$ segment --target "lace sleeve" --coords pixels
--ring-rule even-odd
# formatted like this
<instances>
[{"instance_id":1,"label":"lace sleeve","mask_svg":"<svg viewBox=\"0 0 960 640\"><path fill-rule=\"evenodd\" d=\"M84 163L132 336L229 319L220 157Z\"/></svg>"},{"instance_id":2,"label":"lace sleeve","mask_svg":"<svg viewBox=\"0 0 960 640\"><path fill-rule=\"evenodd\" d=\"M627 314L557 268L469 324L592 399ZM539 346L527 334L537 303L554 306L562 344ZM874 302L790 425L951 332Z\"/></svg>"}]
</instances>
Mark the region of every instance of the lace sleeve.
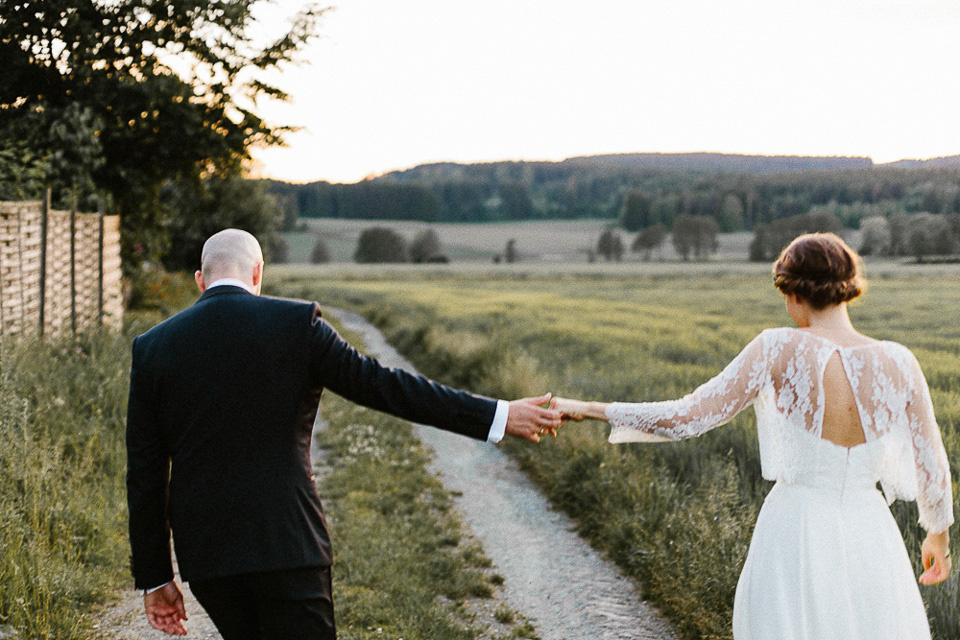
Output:
<instances>
[{"instance_id":1,"label":"lace sleeve","mask_svg":"<svg viewBox=\"0 0 960 640\"><path fill-rule=\"evenodd\" d=\"M947 530L954 520L953 515L952 485L948 460L934 412L927 382L915 357L911 354L911 361L913 369L912 392L906 409L918 486L917 499L920 525L928 532L937 533Z\"/></svg>"},{"instance_id":2,"label":"lace sleeve","mask_svg":"<svg viewBox=\"0 0 960 640\"><path fill-rule=\"evenodd\" d=\"M640 403L613 403L606 409L606 415L613 427L609 440L611 443L672 441L695 437L723 424L752 403L768 378L764 355L762 335L760 334L718 375L681 399L668 401Z\"/></svg>"}]
</instances>

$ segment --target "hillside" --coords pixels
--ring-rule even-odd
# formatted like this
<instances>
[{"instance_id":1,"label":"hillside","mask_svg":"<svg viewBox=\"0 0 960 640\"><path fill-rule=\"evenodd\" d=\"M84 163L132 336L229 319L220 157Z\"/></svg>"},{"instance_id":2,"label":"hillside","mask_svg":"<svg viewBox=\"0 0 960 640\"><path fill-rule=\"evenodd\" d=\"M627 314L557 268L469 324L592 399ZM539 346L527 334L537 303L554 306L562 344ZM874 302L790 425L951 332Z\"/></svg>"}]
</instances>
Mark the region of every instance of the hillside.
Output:
<instances>
[{"instance_id":1,"label":"hillside","mask_svg":"<svg viewBox=\"0 0 960 640\"><path fill-rule=\"evenodd\" d=\"M455 223L572 219L616 219L621 215L627 195L633 193L642 210L635 212L636 229L660 222L670 228L678 215L712 216L723 231L753 230L754 225L825 208L849 227L857 227L862 217L903 212L960 213L960 156L876 165L867 157L758 156L714 153L663 154L637 153L577 157L558 162L536 161L509 161L471 164L443 163L425 164L354 184L313 183L300 186L273 182L270 187L297 216L373 220L400 220Z\"/></svg>"},{"instance_id":2,"label":"hillside","mask_svg":"<svg viewBox=\"0 0 960 640\"><path fill-rule=\"evenodd\" d=\"M615 169L661 169L674 171L768 173L795 171L859 169L874 167L873 161L867 157L787 156L771 156L699 152L695 153L626 153L571 157L560 162L526 161L461 164L457 163L432 163L419 165L410 169L390 172L379 178L387 180L461 178L472 173L485 173L488 169L509 168L523 165L540 171L551 166L568 167L589 167Z\"/></svg>"}]
</instances>

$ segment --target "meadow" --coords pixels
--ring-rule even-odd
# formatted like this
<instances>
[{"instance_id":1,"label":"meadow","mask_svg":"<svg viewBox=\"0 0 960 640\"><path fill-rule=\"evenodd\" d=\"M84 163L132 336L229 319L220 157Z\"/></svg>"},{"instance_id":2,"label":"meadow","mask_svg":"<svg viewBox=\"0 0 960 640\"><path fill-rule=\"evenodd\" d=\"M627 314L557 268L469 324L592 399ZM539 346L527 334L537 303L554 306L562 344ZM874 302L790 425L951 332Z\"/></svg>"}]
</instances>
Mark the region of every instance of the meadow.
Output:
<instances>
[{"instance_id":1,"label":"meadow","mask_svg":"<svg viewBox=\"0 0 960 640\"><path fill-rule=\"evenodd\" d=\"M422 371L449 383L499 397L517 397L550 390L558 394L602 400L654 400L680 397L719 371L760 329L790 324L766 266L705 264L682 269L675 265L637 265L621 269L590 265L553 272L547 267L495 271L489 268L415 269L410 267L369 269L276 267L268 275L272 292L354 309L369 316ZM644 596L657 604L688 638L729 638L733 593L759 507L771 484L760 477L755 418L749 410L729 424L693 441L655 445L608 445L605 427L595 423L565 425L559 438L534 447L522 442L506 444L554 503L576 519L581 534L641 583ZM960 461L960 330L954 315L960 304L960 282L956 268L870 264L871 292L850 310L858 329L872 336L901 342L913 349L925 370L951 462ZM945 585L922 589L936 639L960 638L960 598L956 572ZM922 538L914 504L897 502L893 509L919 573L919 545Z\"/></svg>"},{"instance_id":2,"label":"meadow","mask_svg":"<svg viewBox=\"0 0 960 640\"><path fill-rule=\"evenodd\" d=\"M594 249L601 231L615 222L608 219L552 220L473 224L463 223L429 223L409 221L376 221L327 218L304 218L300 221L307 225L307 231L283 233L289 248L289 263L308 263L317 232L322 235L330 248L331 261L335 263L351 262L358 238L363 230L375 226L385 226L393 229L411 241L419 231L434 229L440 238L443 253L456 263L491 263L494 256L503 253L507 242L515 238L521 262L541 262L552 264L586 263L589 250ZM721 234L716 258L722 260L746 260L752 234L747 232ZM660 251L654 253L655 259L678 260L669 238ZM626 247L625 261L638 261L641 257L628 251L634 235L620 231Z\"/></svg>"}]
</instances>

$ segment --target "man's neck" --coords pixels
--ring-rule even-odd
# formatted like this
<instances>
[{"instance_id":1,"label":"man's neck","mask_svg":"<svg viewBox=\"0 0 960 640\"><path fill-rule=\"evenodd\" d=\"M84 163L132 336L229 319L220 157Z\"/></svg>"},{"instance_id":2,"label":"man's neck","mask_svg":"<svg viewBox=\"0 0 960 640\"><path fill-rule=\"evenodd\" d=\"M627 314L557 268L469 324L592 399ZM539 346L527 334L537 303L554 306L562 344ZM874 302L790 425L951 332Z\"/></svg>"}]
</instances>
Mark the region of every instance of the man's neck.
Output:
<instances>
[{"instance_id":1,"label":"man's neck","mask_svg":"<svg viewBox=\"0 0 960 640\"><path fill-rule=\"evenodd\" d=\"M250 293L254 293L253 288L250 284L235 278L219 278L205 288L208 290L220 286L236 286L244 289Z\"/></svg>"}]
</instances>

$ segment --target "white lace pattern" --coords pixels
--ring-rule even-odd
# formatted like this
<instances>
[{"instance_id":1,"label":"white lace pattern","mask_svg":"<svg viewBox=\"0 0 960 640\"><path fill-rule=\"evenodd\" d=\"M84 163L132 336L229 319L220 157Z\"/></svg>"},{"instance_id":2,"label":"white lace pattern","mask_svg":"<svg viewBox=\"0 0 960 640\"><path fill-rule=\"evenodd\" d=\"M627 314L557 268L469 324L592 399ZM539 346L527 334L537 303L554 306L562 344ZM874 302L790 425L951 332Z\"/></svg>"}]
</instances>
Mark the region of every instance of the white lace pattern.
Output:
<instances>
[{"instance_id":1,"label":"white lace pattern","mask_svg":"<svg viewBox=\"0 0 960 640\"><path fill-rule=\"evenodd\" d=\"M812 446L821 441L824 411L823 373L829 359L838 353L854 394L867 443L878 442L876 463L871 465L872 482L880 482L889 502L899 499L918 501L920 523L928 532L944 532L953 522L953 504L949 466L926 381L915 356L903 345L887 341L844 347L806 331L788 328L763 330L721 373L681 399L646 403L613 403L605 412L613 427L609 442L662 442L696 437L728 421L753 403L757 416L763 478L789 481L810 473ZM811 446L810 434L817 437Z\"/></svg>"}]
</instances>

